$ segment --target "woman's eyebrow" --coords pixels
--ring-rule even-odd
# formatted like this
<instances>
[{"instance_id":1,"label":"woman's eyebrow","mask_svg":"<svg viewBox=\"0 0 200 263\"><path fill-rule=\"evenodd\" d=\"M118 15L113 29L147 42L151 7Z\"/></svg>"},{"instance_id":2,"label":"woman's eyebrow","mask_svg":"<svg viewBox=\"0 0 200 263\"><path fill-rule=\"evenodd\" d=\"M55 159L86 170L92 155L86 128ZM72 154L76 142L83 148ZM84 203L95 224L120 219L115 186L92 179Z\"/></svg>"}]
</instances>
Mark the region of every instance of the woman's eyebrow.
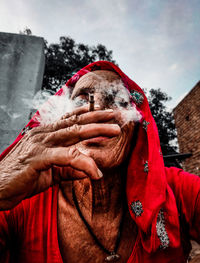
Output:
<instances>
[{"instance_id":1,"label":"woman's eyebrow","mask_svg":"<svg viewBox=\"0 0 200 263\"><path fill-rule=\"evenodd\" d=\"M95 89L94 87L83 87L85 86L82 87L79 89L78 90L75 94L77 96L81 94L89 93L93 93Z\"/></svg>"}]
</instances>

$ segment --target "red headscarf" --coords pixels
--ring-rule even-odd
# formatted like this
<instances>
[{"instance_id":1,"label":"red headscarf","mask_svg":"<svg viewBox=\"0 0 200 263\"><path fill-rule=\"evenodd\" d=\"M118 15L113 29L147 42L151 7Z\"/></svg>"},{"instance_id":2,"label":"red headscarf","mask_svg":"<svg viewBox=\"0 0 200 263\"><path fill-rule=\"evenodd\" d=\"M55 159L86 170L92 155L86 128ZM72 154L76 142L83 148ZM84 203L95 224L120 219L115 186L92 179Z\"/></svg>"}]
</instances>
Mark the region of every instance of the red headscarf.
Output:
<instances>
[{"instance_id":1,"label":"red headscarf","mask_svg":"<svg viewBox=\"0 0 200 263\"><path fill-rule=\"evenodd\" d=\"M172 191L167 182L164 165L157 128L149 107L146 97L140 87L120 70L117 66L110 62L104 61L99 61L91 64L78 71L66 84L67 87L73 87L80 77L92 71L99 70L107 70L112 71L118 74L126 87L132 95L132 99L143 116L143 119L139 126L137 141L131 155L130 161L128 166L126 190L127 194L127 199L130 213L134 221L136 222L141 239L142 244L145 250L150 253L155 251L159 248L174 247L180 246L180 237L178 213L175 198ZM14 146L23 136L23 133L20 133L16 139L1 155L0 159L2 159ZM34 127L40 125L33 117L26 127ZM62 87L55 95L61 95L63 91Z\"/></svg>"}]
</instances>

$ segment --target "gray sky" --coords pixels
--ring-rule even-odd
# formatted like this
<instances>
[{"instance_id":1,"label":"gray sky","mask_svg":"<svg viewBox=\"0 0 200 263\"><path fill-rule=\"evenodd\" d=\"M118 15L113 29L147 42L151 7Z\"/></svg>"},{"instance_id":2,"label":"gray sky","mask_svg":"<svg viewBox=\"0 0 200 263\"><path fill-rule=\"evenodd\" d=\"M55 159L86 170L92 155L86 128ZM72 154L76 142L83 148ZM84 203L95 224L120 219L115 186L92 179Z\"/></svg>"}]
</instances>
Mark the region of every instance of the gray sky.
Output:
<instances>
[{"instance_id":1,"label":"gray sky","mask_svg":"<svg viewBox=\"0 0 200 263\"><path fill-rule=\"evenodd\" d=\"M95 45L99 43L103 44L109 49L113 50L113 57L123 71L143 88L160 88L173 98L169 106L172 107L176 106L178 101L185 96L200 79L200 0L194 0L84 0L75 0L71 1L67 0L0 0L0 31L5 32L17 33L27 27L31 29L33 34L44 37L49 43L58 42L60 36L69 36L75 39L76 42L80 42L91 45Z\"/></svg>"}]
</instances>

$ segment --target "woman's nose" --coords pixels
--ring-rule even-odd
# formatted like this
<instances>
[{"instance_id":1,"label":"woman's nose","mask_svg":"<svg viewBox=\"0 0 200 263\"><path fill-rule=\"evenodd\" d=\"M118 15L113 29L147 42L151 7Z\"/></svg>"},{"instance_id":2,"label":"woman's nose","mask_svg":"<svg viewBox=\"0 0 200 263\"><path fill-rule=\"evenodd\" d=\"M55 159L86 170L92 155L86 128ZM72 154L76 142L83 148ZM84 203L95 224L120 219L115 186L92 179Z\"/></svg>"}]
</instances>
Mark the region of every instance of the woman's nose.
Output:
<instances>
[{"instance_id":1,"label":"woman's nose","mask_svg":"<svg viewBox=\"0 0 200 263\"><path fill-rule=\"evenodd\" d=\"M115 97L111 94L104 92L100 92L102 93L96 93L94 94L94 98L95 104L99 105L102 109L111 108L113 108L115 105Z\"/></svg>"}]
</instances>

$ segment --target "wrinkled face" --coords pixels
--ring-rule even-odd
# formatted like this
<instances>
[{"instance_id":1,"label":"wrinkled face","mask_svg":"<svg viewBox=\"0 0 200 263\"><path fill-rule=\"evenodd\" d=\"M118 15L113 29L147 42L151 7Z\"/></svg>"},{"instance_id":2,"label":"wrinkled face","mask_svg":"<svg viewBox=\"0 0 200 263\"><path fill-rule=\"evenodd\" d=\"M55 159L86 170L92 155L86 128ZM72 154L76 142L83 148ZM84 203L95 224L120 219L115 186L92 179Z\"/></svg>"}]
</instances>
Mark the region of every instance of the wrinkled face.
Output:
<instances>
[{"instance_id":1,"label":"wrinkled face","mask_svg":"<svg viewBox=\"0 0 200 263\"><path fill-rule=\"evenodd\" d=\"M101 110L106 109L113 109L116 117L111 121L108 122L119 124L121 128L121 132L119 136L111 138L105 137L100 137L87 140L77 144L78 149L83 153L87 155L92 157L100 168L111 168L119 166L123 162L127 156L130 148L130 143L132 138L134 127L134 122L126 121L126 112L128 113L132 106L130 102L129 95L127 89L123 85L118 75L113 72L109 71L102 70L98 70L86 74L82 77L79 80L76 84L70 98L76 102L77 106L81 106L88 102L89 96L89 92L94 94L95 105L99 105Z\"/></svg>"}]
</instances>

